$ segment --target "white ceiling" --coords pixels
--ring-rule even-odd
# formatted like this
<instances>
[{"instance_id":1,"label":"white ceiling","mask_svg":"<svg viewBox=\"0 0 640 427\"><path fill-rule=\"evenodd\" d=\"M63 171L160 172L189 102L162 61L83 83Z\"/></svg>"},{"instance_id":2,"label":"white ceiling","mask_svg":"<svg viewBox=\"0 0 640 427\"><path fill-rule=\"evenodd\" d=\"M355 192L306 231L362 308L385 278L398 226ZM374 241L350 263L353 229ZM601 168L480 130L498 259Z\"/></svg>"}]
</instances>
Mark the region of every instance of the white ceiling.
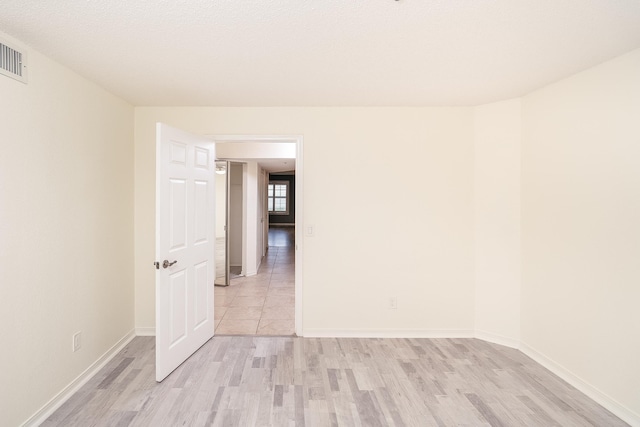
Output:
<instances>
[{"instance_id":1,"label":"white ceiling","mask_svg":"<svg viewBox=\"0 0 640 427\"><path fill-rule=\"evenodd\" d=\"M379 106L474 105L515 97L631 50L640 47L640 0L196 0L1 0L0 29L136 105L287 106Z\"/></svg>"},{"instance_id":2,"label":"white ceiling","mask_svg":"<svg viewBox=\"0 0 640 427\"><path fill-rule=\"evenodd\" d=\"M270 173L279 173L295 171L296 165L295 159L257 159L260 166Z\"/></svg>"}]
</instances>

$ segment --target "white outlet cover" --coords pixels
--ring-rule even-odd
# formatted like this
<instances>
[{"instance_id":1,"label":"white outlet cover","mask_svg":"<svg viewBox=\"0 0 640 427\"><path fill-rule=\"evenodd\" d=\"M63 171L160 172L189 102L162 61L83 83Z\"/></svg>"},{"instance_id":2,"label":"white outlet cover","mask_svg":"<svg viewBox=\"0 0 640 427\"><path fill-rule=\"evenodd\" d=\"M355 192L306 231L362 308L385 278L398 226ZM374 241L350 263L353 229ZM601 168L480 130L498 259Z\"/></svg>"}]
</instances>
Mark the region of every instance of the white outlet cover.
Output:
<instances>
[{"instance_id":1,"label":"white outlet cover","mask_svg":"<svg viewBox=\"0 0 640 427\"><path fill-rule=\"evenodd\" d=\"M73 352L74 352L78 351L81 347L81 332L79 332L73 335L73 343L72 341L73 347Z\"/></svg>"}]
</instances>

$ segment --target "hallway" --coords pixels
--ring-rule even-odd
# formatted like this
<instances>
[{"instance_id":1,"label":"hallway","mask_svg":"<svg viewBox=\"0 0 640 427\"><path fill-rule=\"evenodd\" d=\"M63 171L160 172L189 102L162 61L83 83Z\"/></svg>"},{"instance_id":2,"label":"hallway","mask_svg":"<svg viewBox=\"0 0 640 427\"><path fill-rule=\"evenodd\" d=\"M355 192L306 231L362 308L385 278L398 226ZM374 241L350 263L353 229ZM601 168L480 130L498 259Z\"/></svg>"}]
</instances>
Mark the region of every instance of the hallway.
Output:
<instances>
[{"instance_id":1,"label":"hallway","mask_svg":"<svg viewBox=\"0 0 640 427\"><path fill-rule=\"evenodd\" d=\"M271 226L269 232L269 248L256 276L232 278L229 287L215 287L215 308L214 312L216 321L215 333L222 335L294 335L294 322L295 248L294 227L286 226Z\"/></svg>"}]
</instances>

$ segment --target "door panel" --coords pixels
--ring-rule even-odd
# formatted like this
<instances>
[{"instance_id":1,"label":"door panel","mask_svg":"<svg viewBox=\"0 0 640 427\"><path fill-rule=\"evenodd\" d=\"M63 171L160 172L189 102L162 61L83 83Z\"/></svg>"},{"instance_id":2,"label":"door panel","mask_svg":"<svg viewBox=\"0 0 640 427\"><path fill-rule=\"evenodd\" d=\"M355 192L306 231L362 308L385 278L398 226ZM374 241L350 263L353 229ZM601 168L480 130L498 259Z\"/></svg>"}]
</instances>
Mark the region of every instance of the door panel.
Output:
<instances>
[{"instance_id":1,"label":"door panel","mask_svg":"<svg viewBox=\"0 0 640 427\"><path fill-rule=\"evenodd\" d=\"M170 291L170 302L169 300L170 310L171 327L170 334L170 347L174 347L179 341L185 337L187 333L186 328L186 316L180 313L186 313L187 308L186 293L186 272L183 270L170 275L169 281Z\"/></svg>"},{"instance_id":2,"label":"door panel","mask_svg":"<svg viewBox=\"0 0 640 427\"><path fill-rule=\"evenodd\" d=\"M215 175L214 170L215 148L213 142L162 124L157 124L156 179L156 300L156 380L161 381L214 335L214 313L213 289L215 274L214 228L215 208Z\"/></svg>"},{"instance_id":3,"label":"door panel","mask_svg":"<svg viewBox=\"0 0 640 427\"><path fill-rule=\"evenodd\" d=\"M208 282L209 277L207 273L209 268L208 264L206 261L199 264L194 267L195 273L195 286L194 305L195 311L194 315L195 323L195 329L197 329L207 322L208 318L208 312L207 308L208 302L212 297L209 292L210 285Z\"/></svg>"},{"instance_id":4,"label":"door panel","mask_svg":"<svg viewBox=\"0 0 640 427\"><path fill-rule=\"evenodd\" d=\"M194 244L197 245L208 243L207 226L210 221L206 216L208 212L206 208L208 204L209 182L197 180L194 184L194 203L195 211L194 232L195 236Z\"/></svg>"},{"instance_id":5,"label":"door panel","mask_svg":"<svg viewBox=\"0 0 640 427\"><path fill-rule=\"evenodd\" d=\"M169 179L170 191L169 209L170 239L170 252L178 251L185 248L186 244L186 232L187 228L186 219L186 195L187 191L186 187L187 183L184 179Z\"/></svg>"}]
</instances>

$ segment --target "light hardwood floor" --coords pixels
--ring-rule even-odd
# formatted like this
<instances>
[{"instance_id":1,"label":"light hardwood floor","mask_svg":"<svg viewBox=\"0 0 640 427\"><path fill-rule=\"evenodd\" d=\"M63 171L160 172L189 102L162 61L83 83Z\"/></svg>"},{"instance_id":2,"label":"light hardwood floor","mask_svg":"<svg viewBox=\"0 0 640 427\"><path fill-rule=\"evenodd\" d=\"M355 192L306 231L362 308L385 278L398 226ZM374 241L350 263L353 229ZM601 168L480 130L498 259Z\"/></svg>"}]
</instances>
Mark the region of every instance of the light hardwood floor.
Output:
<instances>
[{"instance_id":1,"label":"light hardwood floor","mask_svg":"<svg viewBox=\"0 0 640 427\"><path fill-rule=\"evenodd\" d=\"M625 426L622 421L575 389L518 351L474 339L373 339L219 336L211 340L160 384L154 381L154 337L137 337L102 370L45 422L43 426L562 426Z\"/></svg>"},{"instance_id":2,"label":"light hardwood floor","mask_svg":"<svg viewBox=\"0 0 640 427\"><path fill-rule=\"evenodd\" d=\"M216 287L214 299L215 304L214 313L216 320L215 334L270 335L294 335L294 301L295 271L294 227L285 227L271 226L269 233L269 249L261 264L258 274L254 276L233 278L228 287Z\"/></svg>"}]
</instances>

